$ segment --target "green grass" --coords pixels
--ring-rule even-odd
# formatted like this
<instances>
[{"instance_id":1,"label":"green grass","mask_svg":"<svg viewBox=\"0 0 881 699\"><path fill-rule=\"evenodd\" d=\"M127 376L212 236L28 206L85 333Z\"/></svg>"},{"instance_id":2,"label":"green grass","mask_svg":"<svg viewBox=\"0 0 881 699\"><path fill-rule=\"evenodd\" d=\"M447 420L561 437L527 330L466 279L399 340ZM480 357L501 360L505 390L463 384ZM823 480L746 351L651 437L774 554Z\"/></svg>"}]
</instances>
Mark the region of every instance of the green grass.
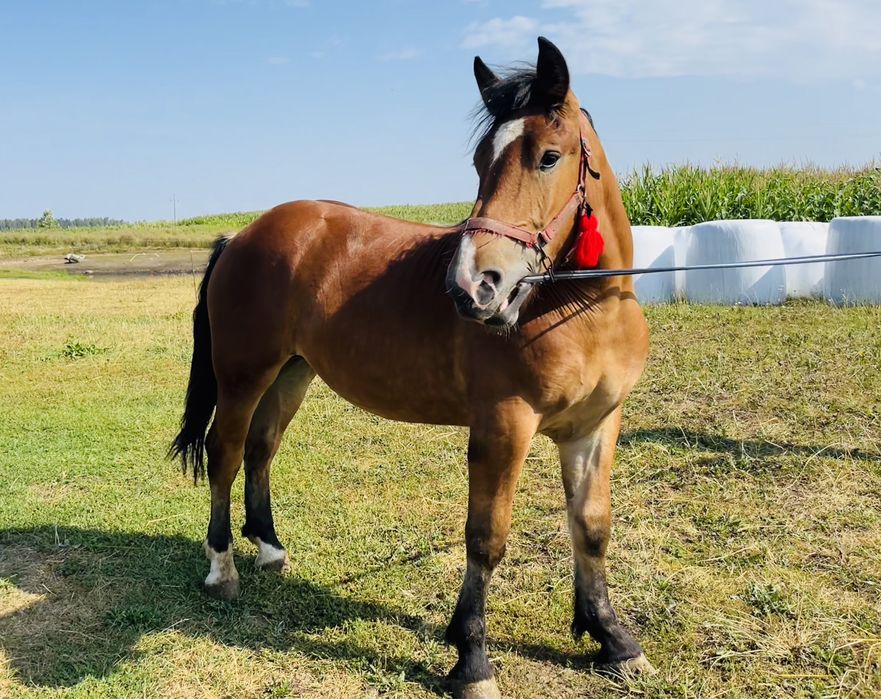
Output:
<instances>
[{"instance_id":1,"label":"green grass","mask_svg":"<svg viewBox=\"0 0 881 699\"><path fill-rule=\"evenodd\" d=\"M836 216L881 215L881 170L873 164L857 169L776 168L765 170L740 167L717 167L708 169L685 165L656 171L648 167L622 178L622 194L633 225L686 226L708 220L762 218L784 221L829 221ZM15 230L0 233L0 258L44 254L114 252L147 249L208 247L217 235L240 230L256 218L261 212L242 212L194 217L174 225L169 222L143 223L101 228ZM463 220L471 210L471 202L444 204L387 206L370 210L399 218L421 222L448 225Z\"/></svg>"},{"instance_id":2,"label":"green grass","mask_svg":"<svg viewBox=\"0 0 881 699\"><path fill-rule=\"evenodd\" d=\"M441 641L462 576L466 486L464 430L387 422L353 408L316 382L284 442L273 470L273 494L279 534L290 550L295 572L285 579L253 569L254 547L237 537L237 560L244 596L234 605L210 600L198 588L207 568L200 549L207 520L208 493L163 458L177 424L188 369L192 281L175 278L108 281L0 280L0 645L0 697L306 697L436 697L455 656ZM641 640L659 675L619 681L592 673L589 660L596 644L571 640L571 572L559 467L549 442L537 439L522 478L508 553L493 582L489 606L489 649L505 697L878 697L881 691L881 310L799 303L773 308L731 308L676 305L647 309L654 342L647 372L628 402L613 483L614 526L609 558L611 593L620 615ZM235 485L234 532L242 524L241 481Z\"/></svg>"},{"instance_id":3,"label":"green grass","mask_svg":"<svg viewBox=\"0 0 881 699\"><path fill-rule=\"evenodd\" d=\"M65 272L61 271L42 271L20 270L13 269L9 270L0 269L0 281L7 280L23 279L40 280L49 280L53 279L57 280L72 279L83 279L83 277L73 277Z\"/></svg>"}]
</instances>

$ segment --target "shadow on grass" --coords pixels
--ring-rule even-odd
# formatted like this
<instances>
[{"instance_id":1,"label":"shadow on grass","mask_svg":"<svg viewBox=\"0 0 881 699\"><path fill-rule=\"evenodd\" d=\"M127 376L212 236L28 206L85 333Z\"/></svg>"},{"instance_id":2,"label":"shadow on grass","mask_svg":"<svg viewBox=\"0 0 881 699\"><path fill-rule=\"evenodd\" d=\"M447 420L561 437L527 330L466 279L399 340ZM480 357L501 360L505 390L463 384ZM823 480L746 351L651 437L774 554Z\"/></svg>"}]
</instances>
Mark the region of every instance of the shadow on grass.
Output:
<instances>
[{"instance_id":1,"label":"shadow on grass","mask_svg":"<svg viewBox=\"0 0 881 699\"><path fill-rule=\"evenodd\" d=\"M235 604L210 600L200 591L205 564L194 541L184 538L72 528L35 527L0 531L0 589L7 593L7 602L0 605L0 644L19 679L31 686L69 687L88 677L101 677L111 674L119 663L137 657L136 645L143 634L168 630L247 649L295 650L308 657L340 660L355 668L382 667L439 694L445 690L444 678L422 663L362 647L344 637L347 624L356 620L380 622L430 636L440 632L418 618L382 605L347 598L332 590L297 577L284 578L254 570L250 562L239 563L243 595Z\"/></svg>"},{"instance_id":2,"label":"shadow on grass","mask_svg":"<svg viewBox=\"0 0 881 699\"><path fill-rule=\"evenodd\" d=\"M860 449L829 446L800 445L788 443L775 443L759 440L738 440L715 434L690 432L674 428L660 428L638 430L622 433L619 443L623 445L637 445L641 443L652 442L685 449L696 448L728 454L737 459L744 457L754 460L764 461L791 454L809 458L814 456L841 459L849 459L881 463L881 454Z\"/></svg>"}]
</instances>

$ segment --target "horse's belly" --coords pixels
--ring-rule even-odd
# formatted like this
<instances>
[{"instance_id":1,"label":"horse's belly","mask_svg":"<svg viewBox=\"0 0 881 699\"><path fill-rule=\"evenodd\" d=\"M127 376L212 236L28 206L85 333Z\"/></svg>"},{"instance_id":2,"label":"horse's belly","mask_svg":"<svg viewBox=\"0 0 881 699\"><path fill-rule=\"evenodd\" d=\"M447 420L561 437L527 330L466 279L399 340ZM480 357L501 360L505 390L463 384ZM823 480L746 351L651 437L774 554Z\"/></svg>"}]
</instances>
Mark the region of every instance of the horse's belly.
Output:
<instances>
[{"instance_id":1,"label":"horse's belly","mask_svg":"<svg viewBox=\"0 0 881 699\"><path fill-rule=\"evenodd\" d=\"M367 379L353 380L349 375L340 375L331 368L317 371L320 378L337 394L354 405L367 411L385 418L400 421L444 425L467 425L468 420L464 400L456 401L441 391L422 385L406 386L404 382L397 380L394 389L390 389L387 382Z\"/></svg>"},{"instance_id":2,"label":"horse's belly","mask_svg":"<svg viewBox=\"0 0 881 699\"><path fill-rule=\"evenodd\" d=\"M351 403L370 412L386 418L402 421L435 424L466 425L468 421L467 400L454 375L451 357L445 357L426 348L425 352L397 352L394 347L378 347L370 348L349 341L301 348L301 354L324 382L336 393Z\"/></svg>"}]
</instances>

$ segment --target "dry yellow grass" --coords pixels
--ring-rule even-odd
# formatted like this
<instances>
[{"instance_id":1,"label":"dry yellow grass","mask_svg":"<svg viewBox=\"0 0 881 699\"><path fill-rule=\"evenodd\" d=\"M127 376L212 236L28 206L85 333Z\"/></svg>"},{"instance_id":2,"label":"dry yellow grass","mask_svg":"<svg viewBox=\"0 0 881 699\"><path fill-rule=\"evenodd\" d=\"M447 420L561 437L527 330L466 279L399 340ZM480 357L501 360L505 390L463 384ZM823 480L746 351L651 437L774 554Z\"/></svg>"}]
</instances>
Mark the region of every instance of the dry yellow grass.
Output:
<instances>
[{"instance_id":1,"label":"dry yellow grass","mask_svg":"<svg viewBox=\"0 0 881 699\"><path fill-rule=\"evenodd\" d=\"M279 533L291 550L295 574L285 579L255 572L250 544L237 543L244 597L234 605L205 599L198 587L206 568L199 547L206 523L208 496L163 458L177 423L188 365L192 279L178 278L113 281L0 280L0 697L431 697L443 693L443 676L455 659L440 637L452 610L463 566L462 528L465 502L464 431L387 422L350 407L317 383L278 455L273 488ZM490 650L503 692L509 697L879 697L881 685L881 310L803 303L768 309L672 306L648 309L654 338L649 368L628 405L613 486L615 518L610 564L613 599L661 672L653 678L612 680L590 671L591 642L578 645L568 635L571 607L570 561L557 463L547 441L537 440L521 484L508 554L493 585L489 607Z\"/></svg>"}]
</instances>

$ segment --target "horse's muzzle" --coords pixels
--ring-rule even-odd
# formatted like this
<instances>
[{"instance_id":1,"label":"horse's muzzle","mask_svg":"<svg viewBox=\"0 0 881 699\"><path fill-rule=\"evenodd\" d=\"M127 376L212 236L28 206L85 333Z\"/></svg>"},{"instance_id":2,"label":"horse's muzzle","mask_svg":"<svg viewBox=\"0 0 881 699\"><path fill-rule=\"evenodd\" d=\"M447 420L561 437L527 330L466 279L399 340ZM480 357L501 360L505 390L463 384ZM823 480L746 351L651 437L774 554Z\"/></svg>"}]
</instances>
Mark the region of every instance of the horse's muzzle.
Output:
<instances>
[{"instance_id":1,"label":"horse's muzzle","mask_svg":"<svg viewBox=\"0 0 881 699\"><path fill-rule=\"evenodd\" d=\"M490 258L479 263L476 258L476 249L472 235L463 235L447 271L446 287L460 315L464 318L495 327L513 326L517 323L520 307L530 293L532 286L520 281L531 269L523 258L522 247L500 238L499 243L513 246L509 249L499 248Z\"/></svg>"},{"instance_id":2,"label":"horse's muzzle","mask_svg":"<svg viewBox=\"0 0 881 699\"><path fill-rule=\"evenodd\" d=\"M514 327L518 321L520 307L529 293L531 286L527 284L519 284L514 287L506 298L499 303L492 306L484 306L479 303L459 285L452 283L448 292L452 299L460 316L468 320L472 320L491 327L499 328Z\"/></svg>"}]
</instances>

